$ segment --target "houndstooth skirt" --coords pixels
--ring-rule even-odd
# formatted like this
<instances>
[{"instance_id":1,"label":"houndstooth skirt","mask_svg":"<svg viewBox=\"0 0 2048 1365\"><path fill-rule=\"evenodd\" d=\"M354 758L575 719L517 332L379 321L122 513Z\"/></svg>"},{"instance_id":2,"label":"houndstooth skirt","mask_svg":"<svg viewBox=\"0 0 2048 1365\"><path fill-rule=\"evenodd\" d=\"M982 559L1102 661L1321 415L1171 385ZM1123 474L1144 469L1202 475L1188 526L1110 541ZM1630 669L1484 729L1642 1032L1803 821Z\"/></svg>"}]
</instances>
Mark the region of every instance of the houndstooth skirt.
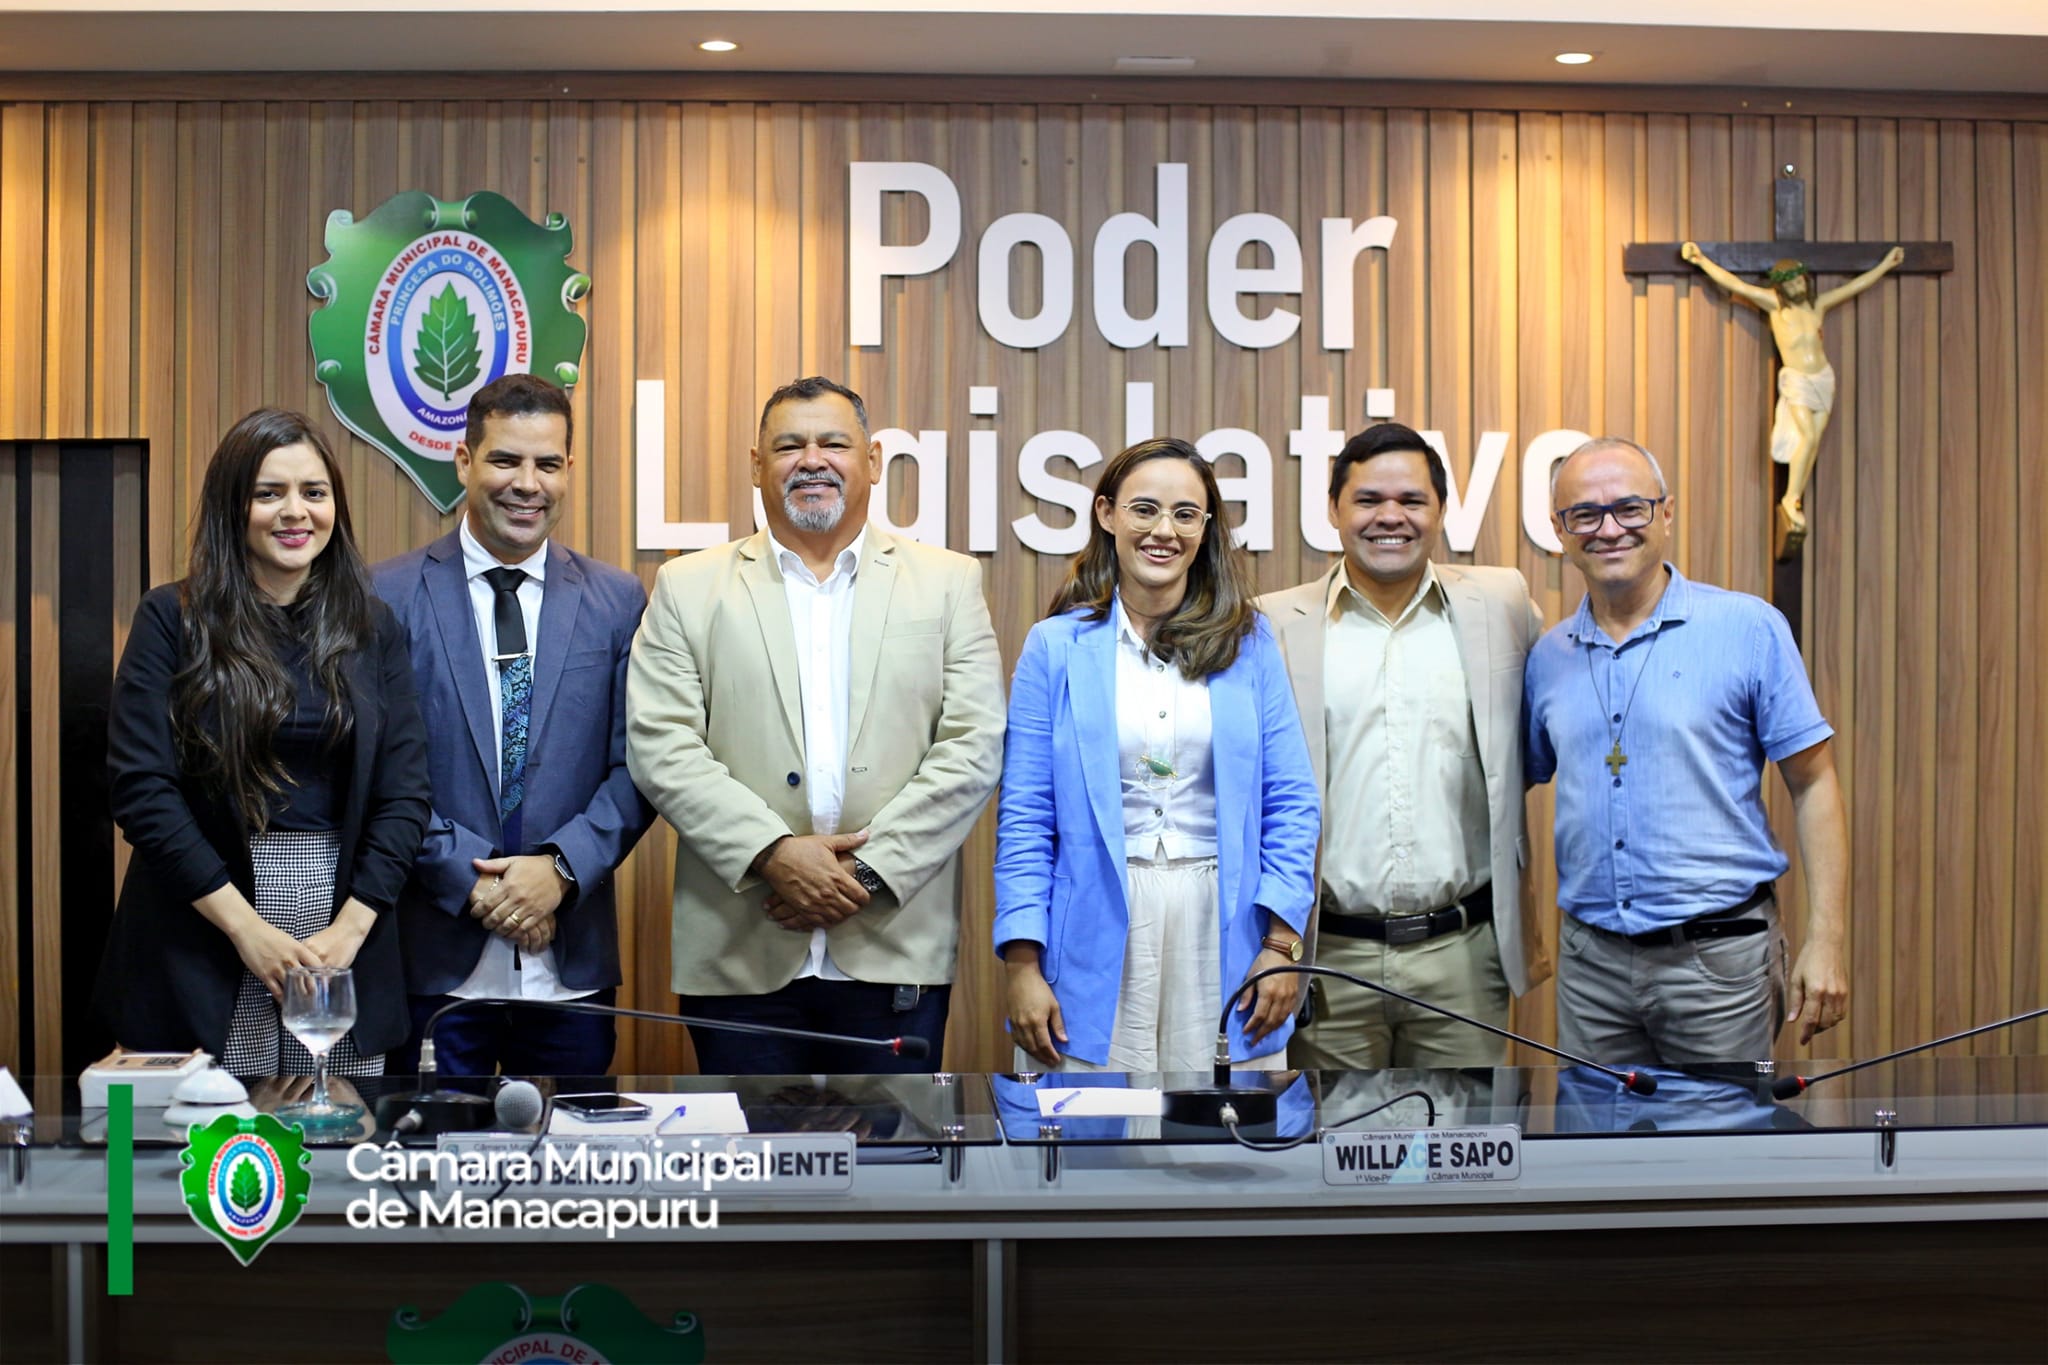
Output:
<instances>
[{"instance_id":1,"label":"houndstooth skirt","mask_svg":"<svg viewBox=\"0 0 2048 1365\"><path fill-rule=\"evenodd\" d=\"M271 832L250 836L249 844L253 867L254 908L265 921L300 941L331 924L339 847L336 832ZM282 1024L279 1006L259 978L244 969L221 1063L228 1072L240 1076L311 1075L315 1069L313 1056ZM361 1057L351 1030L328 1055L329 1074L348 1076L383 1075L384 1056Z\"/></svg>"}]
</instances>

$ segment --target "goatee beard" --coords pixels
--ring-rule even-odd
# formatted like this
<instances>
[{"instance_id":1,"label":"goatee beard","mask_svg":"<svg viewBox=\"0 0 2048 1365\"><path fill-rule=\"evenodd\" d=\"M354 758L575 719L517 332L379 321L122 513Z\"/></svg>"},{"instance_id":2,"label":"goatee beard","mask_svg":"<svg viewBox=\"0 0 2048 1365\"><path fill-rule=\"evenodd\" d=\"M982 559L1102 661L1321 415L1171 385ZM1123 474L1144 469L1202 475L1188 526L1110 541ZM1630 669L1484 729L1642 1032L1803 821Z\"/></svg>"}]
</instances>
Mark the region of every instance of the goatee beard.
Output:
<instances>
[{"instance_id":1,"label":"goatee beard","mask_svg":"<svg viewBox=\"0 0 2048 1365\"><path fill-rule=\"evenodd\" d=\"M822 481L829 483L841 496L828 506L799 504L795 490L798 480L794 479L785 484L783 509L794 527L802 531L815 534L826 533L836 529L845 514L844 482L827 474Z\"/></svg>"}]
</instances>

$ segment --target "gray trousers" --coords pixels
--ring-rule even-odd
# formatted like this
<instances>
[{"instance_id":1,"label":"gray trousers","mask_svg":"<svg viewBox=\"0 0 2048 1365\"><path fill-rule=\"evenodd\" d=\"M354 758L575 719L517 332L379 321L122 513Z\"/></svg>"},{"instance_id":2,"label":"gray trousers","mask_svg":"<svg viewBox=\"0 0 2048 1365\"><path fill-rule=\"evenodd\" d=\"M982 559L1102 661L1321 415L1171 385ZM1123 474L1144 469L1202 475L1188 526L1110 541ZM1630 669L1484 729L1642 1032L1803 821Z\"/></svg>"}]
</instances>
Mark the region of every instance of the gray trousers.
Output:
<instances>
[{"instance_id":1,"label":"gray trousers","mask_svg":"<svg viewBox=\"0 0 2048 1365\"><path fill-rule=\"evenodd\" d=\"M1557 1046L1612 1066L1770 1060L1783 1016L1788 986L1787 950L1773 900L1742 916L1767 919L1769 931L1746 936L1644 946L1564 915L1557 986Z\"/></svg>"}]
</instances>

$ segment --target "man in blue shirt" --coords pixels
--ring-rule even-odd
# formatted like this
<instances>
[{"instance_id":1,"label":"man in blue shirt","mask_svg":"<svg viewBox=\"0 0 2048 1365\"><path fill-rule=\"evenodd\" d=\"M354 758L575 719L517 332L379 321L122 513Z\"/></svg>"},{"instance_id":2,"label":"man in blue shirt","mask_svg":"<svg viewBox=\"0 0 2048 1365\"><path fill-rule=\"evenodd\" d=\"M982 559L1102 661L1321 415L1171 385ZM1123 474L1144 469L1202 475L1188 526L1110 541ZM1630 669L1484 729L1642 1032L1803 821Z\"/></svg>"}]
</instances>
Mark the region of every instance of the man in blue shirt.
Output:
<instances>
[{"instance_id":1,"label":"man in blue shirt","mask_svg":"<svg viewBox=\"0 0 2048 1365\"><path fill-rule=\"evenodd\" d=\"M1563 921L1557 996L1559 1046L1612 1063L1649 1064L1768 1059L1781 1019L1797 1020L1802 1044L1838 1023L1846 1012L1847 825L1828 742L1833 731L1820 713L1783 614L1758 598L1691 582L1664 559L1675 505L1653 456L1629 441L1601 437L1578 448L1553 473L1553 514L1568 555L1588 584L1580 609L1546 634L1528 656L1525 678L1526 776L1531 783L1557 779L1555 845ZM1772 886L1790 865L1767 825L1760 784L1765 761L1777 762L1793 796L1809 904L1806 943L1788 977Z\"/></svg>"}]
</instances>

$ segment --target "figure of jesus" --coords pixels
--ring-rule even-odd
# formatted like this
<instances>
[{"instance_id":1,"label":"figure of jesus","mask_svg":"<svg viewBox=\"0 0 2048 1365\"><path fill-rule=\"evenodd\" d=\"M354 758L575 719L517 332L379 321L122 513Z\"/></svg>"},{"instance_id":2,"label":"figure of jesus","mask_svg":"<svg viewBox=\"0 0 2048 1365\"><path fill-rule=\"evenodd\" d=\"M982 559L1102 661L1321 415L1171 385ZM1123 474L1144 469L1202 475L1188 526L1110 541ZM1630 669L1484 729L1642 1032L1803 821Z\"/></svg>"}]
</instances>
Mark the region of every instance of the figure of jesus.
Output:
<instances>
[{"instance_id":1,"label":"figure of jesus","mask_svg":"<svg viewBox=\"0 0 2048 1365\"><path fill-rule=\"evenodd\" d=\"M1835 400L1836 378L1823 346L1822 323L1831 308L1862 293L1904 261L1904 249L1894 246L1875 267L1816 298L1812 274L1806 265L1795 260L1779 260L1767 276L1769 288L1748 284L1708 258L1694 241L1682 244L1681 258L1697 266L1731 294L1759 308L1768 317L1779 354L1778 394L1770 439L1771 458L1789 466L1787 489L1778 507L1783 557L1794 555L1805 538L1808 523L1801 504Z\"/></svg>"}]
</instances>

